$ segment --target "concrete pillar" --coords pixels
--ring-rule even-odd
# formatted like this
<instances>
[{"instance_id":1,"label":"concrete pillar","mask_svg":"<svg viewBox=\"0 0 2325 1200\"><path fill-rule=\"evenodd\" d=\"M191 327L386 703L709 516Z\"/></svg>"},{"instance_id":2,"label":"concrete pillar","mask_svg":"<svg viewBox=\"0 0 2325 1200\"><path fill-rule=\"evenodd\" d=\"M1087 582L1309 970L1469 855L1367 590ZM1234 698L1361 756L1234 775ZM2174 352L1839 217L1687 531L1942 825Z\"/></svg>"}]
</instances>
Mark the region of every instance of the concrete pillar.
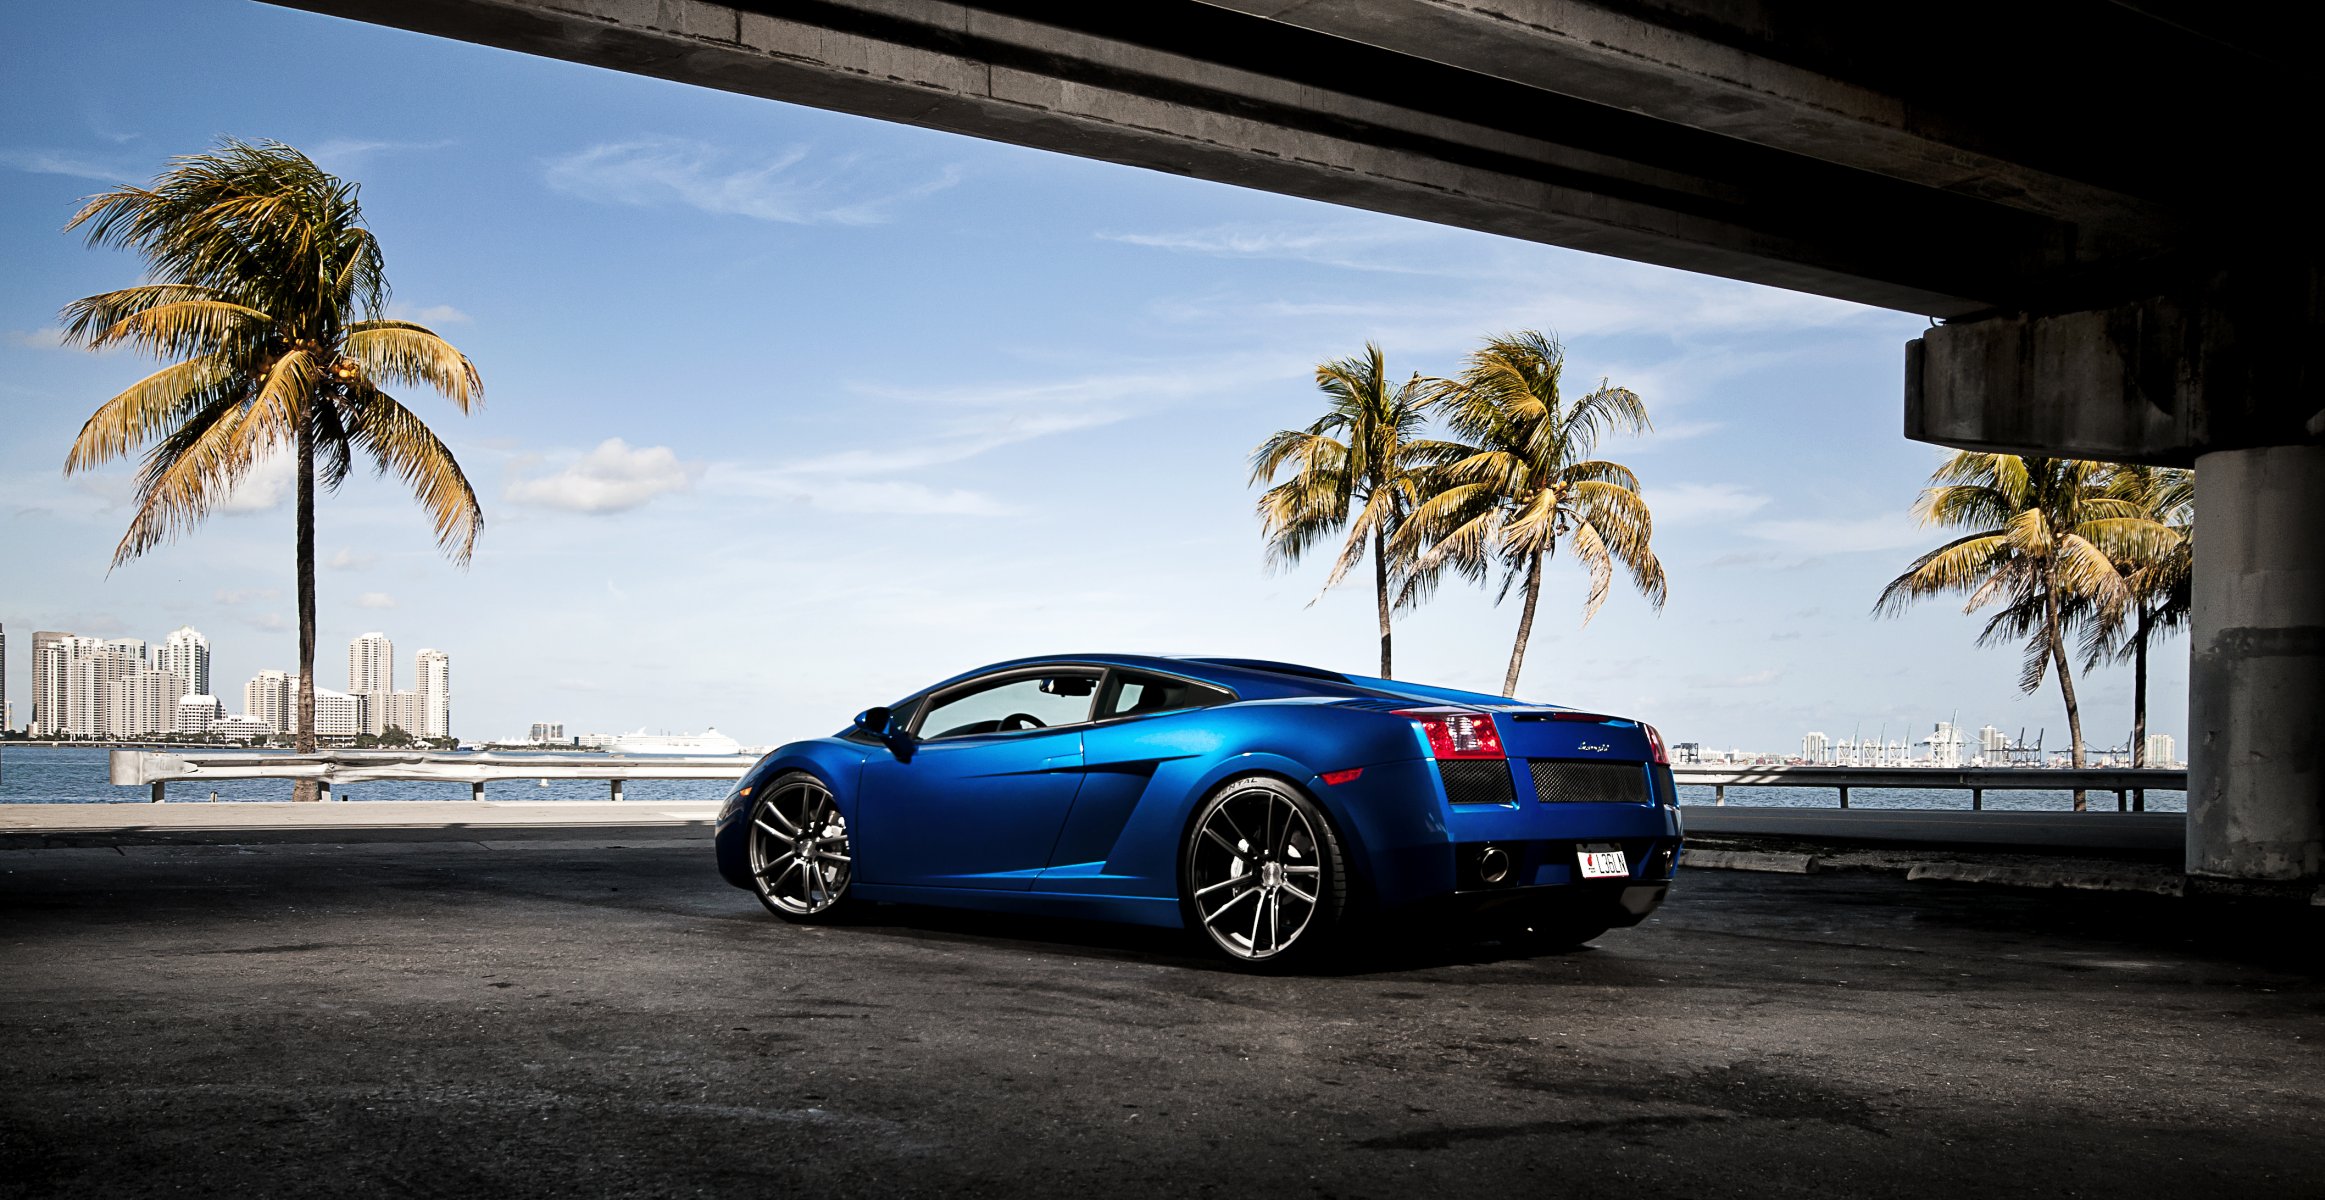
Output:
<instances>
[{"instance_id":1,"label":"concrete pillar","mask_svg":"<svg viewBox=\"0 0 2325 1200\"><path fill-rule=\"evenodd\" d=\"M2250 880L2313 881L2325 873L2325 445L2213 451L2198 457L2189 716L2190 779L2187 860L2189 874Z\"/></svg>"}]
</instances>

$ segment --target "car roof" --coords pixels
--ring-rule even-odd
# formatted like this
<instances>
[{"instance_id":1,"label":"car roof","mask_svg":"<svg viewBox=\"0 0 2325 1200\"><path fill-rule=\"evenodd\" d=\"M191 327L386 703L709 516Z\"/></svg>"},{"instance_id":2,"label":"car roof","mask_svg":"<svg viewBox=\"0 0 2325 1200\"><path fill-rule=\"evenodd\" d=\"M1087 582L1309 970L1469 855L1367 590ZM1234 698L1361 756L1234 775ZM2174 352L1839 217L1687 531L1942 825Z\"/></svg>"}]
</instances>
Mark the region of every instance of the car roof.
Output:
<instances>
[{"instance_id":1,"label":"car roof","mask_svg":"<svg viewBox=\"0 0 2325 1200\"><path fill-rule=\"evenodd\" d=\"M1385 698L1418 702L1493 707L1543 707L1505 697L1381 678L1351 675L1305 665L1268 660L1219 656L1116 653L1036 655L992 664L956 675L923 691L932 691L993 672L1046 665L1114 666L1158 671L1224 686L1245 700L1317 697L1356 699Z\"/></svg>"}]
</instances>

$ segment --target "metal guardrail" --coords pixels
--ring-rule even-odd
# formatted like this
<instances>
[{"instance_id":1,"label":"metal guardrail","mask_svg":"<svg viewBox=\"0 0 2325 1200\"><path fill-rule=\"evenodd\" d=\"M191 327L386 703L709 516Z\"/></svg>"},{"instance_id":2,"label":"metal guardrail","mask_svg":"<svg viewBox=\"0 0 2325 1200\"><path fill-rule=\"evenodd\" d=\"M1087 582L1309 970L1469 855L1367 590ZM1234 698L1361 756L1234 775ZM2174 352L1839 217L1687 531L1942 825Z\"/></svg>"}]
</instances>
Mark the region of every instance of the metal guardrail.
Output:
<instances>
[{"instance_id":1,"label":"metal guardrail","mask_svg":"<svg viewBox=\"0 0 2325 1200\"><path fill-rule=\"evenodd\" d=\"M117 786L150 785L154 802L163 802L169 782L238 779L314 780L321 785L323 799L329 800L332 785L394 780L469 783L473 800L482 800L487 782L538 779L608 780L611 800L624 800L623 783L630 780L731 780L739 777L757 760L753 755L631 758L606 755L571 755L552 758L489 754L397 752L332 752L313 754L240 754L188 755L115 749L110 756L110 780Z\"/></svg>"},{"instance_id":2,"label":"metal guardrail","mask_svg":"<svg viewBox=\"0 0 2325 1200\"><path fill-rule=\"evenodd\" d=\"M1841 808L1847 809L1851 789L1956 789L1970 791L1972 811L1981 811L1986 790L2113 791L2119 811L2145 811L2145 791L2186 791L2188 771L2151 768L1972 768L1775 766L1721 767L1675 764L1672 775L1678 784L1714 787L1716 805L1725 805L1728 786L1808 787L1837 789Z\"/></svg>"}]
</instances>

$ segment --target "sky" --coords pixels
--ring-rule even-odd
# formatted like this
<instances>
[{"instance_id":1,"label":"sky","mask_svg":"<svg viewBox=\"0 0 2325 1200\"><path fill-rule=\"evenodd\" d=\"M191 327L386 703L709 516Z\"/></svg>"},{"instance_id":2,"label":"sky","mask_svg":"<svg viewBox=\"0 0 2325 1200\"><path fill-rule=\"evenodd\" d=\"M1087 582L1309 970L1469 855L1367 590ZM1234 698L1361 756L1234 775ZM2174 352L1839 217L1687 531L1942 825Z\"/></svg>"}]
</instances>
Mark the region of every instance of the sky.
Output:
<instances>
[{"instance_id":1,"label":"sky","mask_svg":"<svg viewBox=\"0 0 2325 1200\"><path fill-rule=\"evenodd\" d=\"M1871 614L1880 587L1943 535L1914 525L1909 507L1944 451L1902 438L1902 351L1926 318L1397 218L484 48L237 0L89 1L0 7L0 619L17 722L29 715L32 630L159 639L185 623L206 633L229 711L252 673L296 665L287 464L256 470L222 510L189 535L115 569L135 464L64 477L64 452L93 408L159 364L59 347L56 311L74 298L138 282L140 262L60 232L81 199L230 137L286 141L353 181L386 255L394 314L432 325L478 364L486 403L467 417L429 393L403 395L457 454L487 513L474 563L458 568L436 551L421 511L393 481L360 475L319 503L320 685L344 688L346 642L375 629L395 640L399 687L423 646L452 656L455 733L482 740L558 720L568 732L719 729L753 745L830 732L855 712L979 664L1025 654L1111 650L1263 656L1370 674L1377 666L1372 599L1363 582L1322 593L1326 562L1267 570L1246 459L1259 440L1319 415L1314 365L1382 343L1394 374L1451 375L1484 335L1535 327L1562 338L1572 382L1614 381L1646 399L1656 430L1601 447L1641 475L1671 593L1660 612L1623 589L1585 626L1582 572L1563 562L1547 585L1519 695L1651 720L1673 741L1796 752L1802 733L1922 738L1940 719L2066 738L2056 687L2019 694L2016 650L1975 648L1978 619L1941 600L1894 619ZM1398 676L1498 692L1518 614L1479 588L1450 586L1395 625ZM2128 668L2078 680L2090 741L2116 745L2131 722ZM2186 645L2156 655L2151 731L2184 727Z\"/></svg>"}]
</instances>

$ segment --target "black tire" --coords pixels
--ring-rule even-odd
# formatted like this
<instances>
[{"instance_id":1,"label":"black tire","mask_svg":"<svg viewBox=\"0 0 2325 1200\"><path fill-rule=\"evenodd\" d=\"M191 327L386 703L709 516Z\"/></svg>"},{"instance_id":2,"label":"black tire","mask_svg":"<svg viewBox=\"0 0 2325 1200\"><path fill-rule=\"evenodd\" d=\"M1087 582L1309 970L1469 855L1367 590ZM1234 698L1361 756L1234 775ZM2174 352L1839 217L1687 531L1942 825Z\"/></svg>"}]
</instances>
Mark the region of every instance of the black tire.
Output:
<instances>
[{"instance_id":1,"label":"black tire","mask_svg":"<svg viewBox=\"0 0 2325 1200\"><path fill-rule=\"evenodd\" d=\"M747 859L755 895L772 914L799 923L824 923L846 916L855 906L848 894L852 880L852 848L845 819L829 789L812 774L794 770L769 781L751 801L750 826L746 829Z\"/></svg>"},{"instance_id":2,"label":"black tire","mask_svg":"<svg viewBox=\"0 0 2325 1200\"><path fill-rule=\"evenodd\" d=\"M1199 806L1182 848L1182 907L1188 927L1216 951L1245 967L1271 969L1313 961L1335 944L1348 910L1349 881L1345 855L1327 814L1298 788L1274 776L1252 775L1225 783Z\"/></svg>"}]
</instances>

